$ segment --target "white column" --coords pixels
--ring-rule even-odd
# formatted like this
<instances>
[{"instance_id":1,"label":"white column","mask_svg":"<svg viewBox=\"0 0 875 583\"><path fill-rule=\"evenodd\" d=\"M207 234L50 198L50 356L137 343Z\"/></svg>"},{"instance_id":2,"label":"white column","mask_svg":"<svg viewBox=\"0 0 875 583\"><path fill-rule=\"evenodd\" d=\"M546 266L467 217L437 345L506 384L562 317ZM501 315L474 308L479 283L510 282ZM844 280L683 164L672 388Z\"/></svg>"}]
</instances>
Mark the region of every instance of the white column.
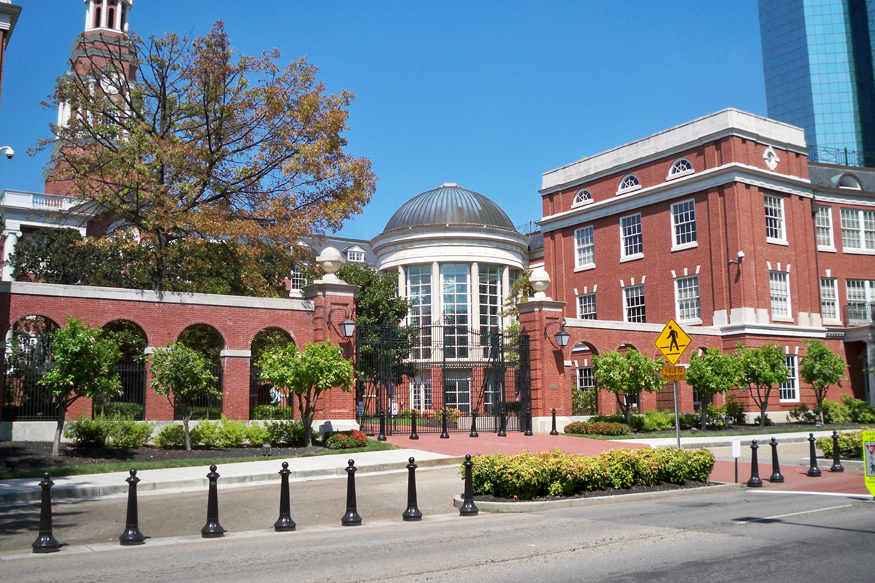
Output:
<instances>
[{"instance_id":1,"label":"white column","mask_svg":"<svg viewBox=\"0 0 875 583\"><path fill-rule=\"evenodd\" d=\"M444 324L443 313L443 300L442 287L440 277L440 267L438 262L433 262L432 267L432 322L435 324L442 325Z\"/></svg>"},{"instance_id":2,"label":"white column","mask_svg":"<svg viewBox=\"0 0 875 583\"><path fill-rule=\"evenodd\" d=\"M6 265L6 263L12 254L19 239L23 234L19 231L4 231L4 238L3 254L2 256L4 264L2 270L2 281L12 281L12 267Z\"/></svg>"},{"instance_id":3,"label":"white column","mask_svg":"<svg viewBox=\"0 0 875 583\"><path fill-rule=\"evenodd\" d=\"M102 4L101 15L101 19L100 28L107 28L108 12L108 8L102 0L97 0Z\"/></svg>"},{"instance_id":4,"label":"white column","mask_svg":"<svg viewBox=\"0 0 875 583\"><path fill-rule=\"evenodd\" d=\"M403 298L407 297L406 282L406 276L405 271L403 266L398 266L398 295Z\"/></svg>"},{"instance_id":5,"label":"white column","mask_svg":"<svg viewBox=\"0 0 875 583\"><path fill-rule=\"evenodd\" d=\"M875 405L875 342L867 342L866 347L867 365L870 372L866 375L867 377L868 393L867 397L870 405Z\"/></svg>"},{"instance_id":6,"label":"white column","mask_svg":"<svg viewBox=\"0 0 875 583\"><path fill-rule=\"evenodd\" d=\"M501 275L501 287L500 292L501 310L504 311L504 299L511 293L510 284L509 267L503 265ZM505 327L509 326L511 322L511 318L508 316L503 318L502 326Z\"/></svg>"},{"instance_id":7,"label":"white column","mask_svg":"<svg viewBox=\"0 0 875 583\"><path fill-rule=\"evenodd\" d=\"M471 310L470 319L471 317L469 329L475 333L479 332L480 326L480 317L479 278L479 266L477 262L472 262L470 269L470 279L471 281L469 289L469 305Z\"/></svg>"}]
</instances>

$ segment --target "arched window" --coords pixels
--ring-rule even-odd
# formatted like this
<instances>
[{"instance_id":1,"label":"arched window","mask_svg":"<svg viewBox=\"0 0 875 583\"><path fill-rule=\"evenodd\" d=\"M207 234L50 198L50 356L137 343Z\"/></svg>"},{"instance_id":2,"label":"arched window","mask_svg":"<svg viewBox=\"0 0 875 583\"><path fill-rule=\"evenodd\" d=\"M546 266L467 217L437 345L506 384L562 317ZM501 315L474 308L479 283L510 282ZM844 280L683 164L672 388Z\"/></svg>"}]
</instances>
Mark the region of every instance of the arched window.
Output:
<instances>
[{"instance_id":1,"label":"arched window","mask_svg":"<svg viewBox=\"0 0 875 583\"><path fill-rule=\"evenodd\" d=\"M586 189L580 189L575 195L573 202L573 206L580 205L590 203L593 199L590 191Z\"/></svg>"},{"instance_id":2,"label":"arched window","mask_svg":"<svg viewBox=\"0 0 875 583\"><path fill-rule=\"evenodd\" d=\"M693 173L693 167L690 161L684 157L673 162L670 168L667 179L670 179Z\"/></svg>"},{"instance_id":3,"label":"arched window","mask_svg":"<svg viewBox=\"0 0 875 583\"><path fill-rule=\"evenodd\" d=\"M859 180L855 176L848 174L844 174L839 178L838 187L843 188L861 190L861 186Z\"/></svg>"},{"instance_id":4,"label":"arched window","mask_svg":"<svg viewBox=\"0 0 875 583\"><path fill-rule=\"evenodd\" d=\"M638 178L633 174L631 174L626 176L621 180L618 191L618 194L635 190L639 189L641 186Z\"/></svg>"}]
</instances>

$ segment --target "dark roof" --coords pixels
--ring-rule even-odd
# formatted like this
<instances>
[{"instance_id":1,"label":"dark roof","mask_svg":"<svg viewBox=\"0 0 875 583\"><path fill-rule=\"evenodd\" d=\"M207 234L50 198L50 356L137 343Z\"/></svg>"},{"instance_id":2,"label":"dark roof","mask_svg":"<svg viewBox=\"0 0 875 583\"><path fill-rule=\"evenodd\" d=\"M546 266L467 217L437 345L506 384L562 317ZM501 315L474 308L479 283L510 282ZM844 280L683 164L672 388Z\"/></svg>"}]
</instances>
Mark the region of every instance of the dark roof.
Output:
<instances>
[{"instance_id":1,"label":"dark roof","mask_svg":"<svg viewBox=\"0 0 875 583\"><path fill-rule=\"evenodd\" d=\"M432 190L419 194L400 207L390 219L383 232L424 226L449 225L462 225L483 226L516 232L515 227L505 212L495 203L481 194L464 189L453 183L445 183Z\"/></svg>"},{"instance_id":2,"label":"dark roof","mask_svg":"<svg viewBox=\"0 0 875 583\"><path fill-rule=\"evenodd\" d=\"M853 176L859 181L862 191L869 192L875 192L875 169L869 168L809 163L808 167L809 171L809 178L811 182L815 187L819 186L829 188L838 188L838 181L841 176L848 174ZM846 189L850 192L854 192L854 189Z\"/></svg>"}]
</instances>

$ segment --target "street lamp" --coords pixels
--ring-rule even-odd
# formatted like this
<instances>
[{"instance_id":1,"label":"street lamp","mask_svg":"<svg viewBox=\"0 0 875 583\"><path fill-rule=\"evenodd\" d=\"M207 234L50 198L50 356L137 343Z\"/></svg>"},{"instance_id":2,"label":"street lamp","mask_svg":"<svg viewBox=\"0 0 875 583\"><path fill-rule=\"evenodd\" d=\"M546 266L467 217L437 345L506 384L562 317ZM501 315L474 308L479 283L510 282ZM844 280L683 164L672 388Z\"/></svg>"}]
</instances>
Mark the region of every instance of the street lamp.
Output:
<instances>
[{"instance_id":1,"label":"street lamp","mask_svg":"<svg viewBox=\"0 0 875 583\"><path fill-rule=\"evenodd\" d=\"M349 316L349 312L341 308L335 308L330 311L328 317L328 326L331 327L331 314L338 311L343 312L345 319L338 324L339 329L342 337L346 338L350 338L354 335L356 324Z\"/></svg>"},{"instance_id":2,"label":"street lamp","mask_svg":"<svg viewBox=\"0 0 875 583\"><path fill-rule=\"evenodd\" d=\"M3 146L1 147L0 148L0 153L5 152L5 154L8 159L12 159L15 153L13 149L11 147L7 146Z\"/></svg>"},{"instance_id":3,"label":"street lamp","mask_svg":"<svg viewBox=\"0 0 875 583\"><path fill-rule=\"evenodd\" d=\"M545 325L544 332L544 338L548 338L547 329L552 325L560 325L560 330L553 336L558 346L561 348L565 347L567 345L570 338L570 334L565 330L565 322L564 317L560 324L559 322L550 322Z\"/></svg>"}]
</instances>

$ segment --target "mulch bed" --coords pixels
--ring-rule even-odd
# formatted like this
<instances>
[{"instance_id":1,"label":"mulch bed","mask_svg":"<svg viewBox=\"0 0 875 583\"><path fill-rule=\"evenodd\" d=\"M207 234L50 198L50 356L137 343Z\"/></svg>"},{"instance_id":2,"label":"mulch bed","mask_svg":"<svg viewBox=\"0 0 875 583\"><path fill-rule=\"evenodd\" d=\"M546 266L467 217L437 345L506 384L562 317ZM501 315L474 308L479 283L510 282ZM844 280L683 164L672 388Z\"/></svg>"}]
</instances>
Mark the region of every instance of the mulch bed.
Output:
<instances>
[{"instance_id":1,"label":"mulch bed","mask_svg":"<svg viewBox=\"0 0 875 583\"><path fill-rule=\"evenodd\" d=\"M566 496L559 497L555 496L546 496L534 498L533 500L525 500L525 502L536 501L550 501L579 498L591 498L629 494L666 491L687 489L705 487L711 486L716 484L693 481L690 481L683 485L661 482L655 486L634 486L628 489L607 488L606 490L581 492ZM487 495L474 495L474 501L497 502L504 503L521 501L516 499L503 498Z\"/></svg>"},{"instance_id":2,"label":"mulch bed","mask_svg":"<svg viewBox=\"0 0 875 583\"><path fill-rule=\"evenodd\" d=\"M12 460L16 465L18 470L35 468L46 469L65 467L99 465L110 463L130 462L134 463L184 459L203 459L205 462L233 458L244 458L263 459L262 449L250 447L215 449L194 449L190 451L149 447L133 449L123 449L109 448L99 449L79 448L69 445L62 444L59 457L51 457L52 444L44 442L0 442L0 471L8 469L8 460ZM305 448L272 448L270 457L288 457L330 451L322 446L312 446Z\"/></svg>"}]
</instances>

